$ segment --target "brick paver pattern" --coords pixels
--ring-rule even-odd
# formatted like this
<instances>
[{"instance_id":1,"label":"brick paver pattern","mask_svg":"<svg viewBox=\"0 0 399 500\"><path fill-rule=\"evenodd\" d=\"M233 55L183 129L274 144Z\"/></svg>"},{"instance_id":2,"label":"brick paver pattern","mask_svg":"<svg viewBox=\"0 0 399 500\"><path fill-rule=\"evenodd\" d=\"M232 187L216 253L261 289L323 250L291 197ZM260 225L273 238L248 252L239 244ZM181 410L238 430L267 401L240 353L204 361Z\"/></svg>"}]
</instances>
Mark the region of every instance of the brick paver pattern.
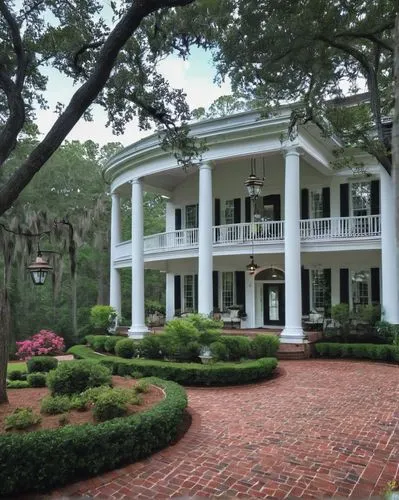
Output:
<instances>
[{"instance_id":1,"label":"brick paver pattern","mask_svg":"<svg viewBox=\"0 0 399 500\"><path fill-rule=\"evenodd\" d=\"M160 498L185 496L259 498L305 498L334 496L360 498L381 494L387 482L399 476L399 367L376 363L343 361L306 360L306 361L280 361L280 376L270 381L248 386L225 388L188 388L190 410L193 416L193 424L187 433L177 444L157 453L150 458L92 479L71 485L53 492L52 497L64 495L117 499L144 498Z\"/></svg>"}]
</instances>

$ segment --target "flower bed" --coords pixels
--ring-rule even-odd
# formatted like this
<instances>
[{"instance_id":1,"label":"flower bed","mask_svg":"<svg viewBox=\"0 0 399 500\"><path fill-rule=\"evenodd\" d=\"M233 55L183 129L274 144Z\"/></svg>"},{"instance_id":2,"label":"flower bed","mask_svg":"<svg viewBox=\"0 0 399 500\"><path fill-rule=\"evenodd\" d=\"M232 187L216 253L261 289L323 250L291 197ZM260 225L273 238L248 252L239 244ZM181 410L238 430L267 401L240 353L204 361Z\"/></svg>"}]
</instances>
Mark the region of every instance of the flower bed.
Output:
<instances>
[{"instance_id":1,"label":"flower bed","mask_svg":"<svg viewBox=\"0 0 399 500\"><path fill-rule=\"evenodd\" d=\"M277 358L264 358L239 362L219 362L205 365L198 363L181 363L157 360L137 359L125 359L114 356L105 356L97 353L88 347L80 345L71 347L68 352L78 358L95 360L111 368L113 373L119 375L130 375L138 372L144 376L156 376L168 380L172 380L184 385L209 386L214 386L240 384L253 382L271 377L277 365Z\"/></svg>"},{"instance_id":2,"label":"flower bed","mask_svg":"<svg viewBox=\"0 0 399 500\"><path fill-rule=\"evenodd\" d=\"M177 430L183 419L184 410L188 404L184 389L175 383L150 377L149 382L163 389L165 393L165 399L148 411L123 418L116 418L100 424L68 425L59 429L38 431L20 434L0 435L0 495L7 496L32 491L44 491L84 477L96 475L104 471L113 469L125 463L130 463L145 457L169 444L176 438Z\"/></svg>"}]
</instances>

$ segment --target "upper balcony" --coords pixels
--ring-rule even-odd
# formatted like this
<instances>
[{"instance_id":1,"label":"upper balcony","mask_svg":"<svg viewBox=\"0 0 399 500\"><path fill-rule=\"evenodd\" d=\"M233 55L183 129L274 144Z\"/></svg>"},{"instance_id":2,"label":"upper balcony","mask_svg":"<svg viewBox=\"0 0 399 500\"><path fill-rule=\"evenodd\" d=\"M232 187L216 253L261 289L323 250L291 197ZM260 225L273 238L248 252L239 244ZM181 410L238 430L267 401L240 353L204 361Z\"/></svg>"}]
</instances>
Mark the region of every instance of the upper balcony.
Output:
<instances>
[{"instance_id":1,"label":"upper balcony","mask_svg":"<svg viewBox=\"0 0 399 500\"><path fill-rule=\"evenodd\" d=\"M381 231L380 215L370 215L366 216L307 219L300 221L300 230L301 246L303 251L353 250L360 247L374 249L380 247ZM258 253L284 252L284 221L269 221L212 226L213 242L213 255L219 255L248 253L254 244ZM198 228L190 228L151 235L144 238L144 252L146 262L189 257L198 255ZM116 245L115 252L115 263L122 263L131 259L131 240Z\"/></svg>"}]
</instances>

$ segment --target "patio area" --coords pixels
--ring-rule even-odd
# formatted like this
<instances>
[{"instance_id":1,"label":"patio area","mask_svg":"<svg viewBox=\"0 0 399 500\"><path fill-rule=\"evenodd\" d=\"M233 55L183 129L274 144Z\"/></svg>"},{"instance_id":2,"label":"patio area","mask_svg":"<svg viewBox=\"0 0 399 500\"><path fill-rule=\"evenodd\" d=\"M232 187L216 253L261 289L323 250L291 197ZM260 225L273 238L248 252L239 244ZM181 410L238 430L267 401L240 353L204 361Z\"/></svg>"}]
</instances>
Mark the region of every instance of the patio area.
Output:
<instances>
[{"instance_id":1,"label":"patio area","mask_svg":"<svg viewBox=\"0 0 399 500\"><path fill-rule=\"evenodd\" d=\"M280 375L272 381L254 385L228 388L188 388L189 409L194 421L185 436L175 445L145 460L95 478L54 491L50 497L57 498L66 496L115 499L224 496L246 498L290 498L339 497L366 498L381 495L388 481L399 477L399 366L380 363L345 361L306 360L306 361L280 361Z\"/></svg>"}]
</instances>

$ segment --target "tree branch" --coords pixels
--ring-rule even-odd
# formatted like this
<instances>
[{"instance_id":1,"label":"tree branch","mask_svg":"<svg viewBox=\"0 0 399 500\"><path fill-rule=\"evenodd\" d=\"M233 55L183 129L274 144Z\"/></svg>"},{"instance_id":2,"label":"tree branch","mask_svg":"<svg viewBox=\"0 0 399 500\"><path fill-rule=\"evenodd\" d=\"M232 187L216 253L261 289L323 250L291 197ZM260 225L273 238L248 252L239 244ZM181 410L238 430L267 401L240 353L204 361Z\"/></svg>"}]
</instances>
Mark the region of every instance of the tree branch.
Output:
<instances>
[{"instance_id":1,"label":"tree branch","mask_svg":"<svg viewBox=\"0 0 399 500\"><path fill-rule=\"evenodd\" d=\"M75 52L73 59L73 65L76 70L78 74L84 74L85 77L88 77L84 69L79 63L79 57L87 51L87 50L102 47L100 46L104 44L104 40L100 40L102 41L88 43L83 45L77 52Z\"/></svg>"},{"instance_id":2,"label":"tree branch","mask_svg":"<svg viewBox=\"0 0 399 500\"><path fill-rule=\"evenodd\" d=\"M84 113L105 86L118 56L119 52L138 27L143 19L152 13L162 8L169 8L189 5L195 0L137 0L131 5L105 41L98 55L96 64L88 80L76 91L68 105L56 121L41 143L36 147L22 164L0 188L0 216L8 209L17 198L19 194L56 150Z\"/></svg>"}]
</instances>

